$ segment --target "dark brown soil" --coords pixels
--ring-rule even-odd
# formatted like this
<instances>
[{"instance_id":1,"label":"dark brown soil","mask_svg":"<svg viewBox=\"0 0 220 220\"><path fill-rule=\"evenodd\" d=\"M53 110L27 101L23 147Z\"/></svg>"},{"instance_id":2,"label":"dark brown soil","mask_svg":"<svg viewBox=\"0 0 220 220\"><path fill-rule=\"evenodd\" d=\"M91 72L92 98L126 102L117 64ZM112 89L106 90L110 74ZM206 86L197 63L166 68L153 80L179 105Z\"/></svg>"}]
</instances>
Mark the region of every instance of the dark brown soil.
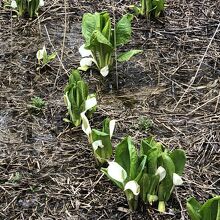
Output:
<instances>
[{"instance_id":1,"label":"dark brown soil","mask_svg":"<svg viewBox=\"0 0 220 220\"><path fill-rule=\"evenodd\" d=\"M124 136L131 135L138 146L141 139L151 134L171 149L179 147L186 150L188 158L184 176L184 185L177 188L167 206L167 213L161 215L152 207L130 213L123 193L118 189L96 168L90 147L80 128L71 127L62 120L66 115L66 108L63 101L63 89L68 79L68 75L73 68L77 68L80 58L77 48L84 42L81 33L81 21L83 13L105 10L115 14L117 19L129 10L127 6L140 1L121 1L99 0L81 1L77 0L65 1L54 0L47 2L38 19L34 20L12 18L10 10L0 7L0 197L0 219L42 219L46 220L59 219L92 219L96 220L105 219L150 219L155 220L188 219L185 207L186 199L192 195L202 201L220 192L220 183L220 110L219 106L220 90L220 1L178 0L167 0L168 6L163 17L156 21L148 22L140 17L133 20L133 37L128 46L119 49L144 49L143 53L135 57L132 61L118 65L119 81L119 90L115 89L114 70L104 81L95 70L82 75L88 82L92 91L96 91L98 95L98 109L91 122L93 127L98 127L105 116L118 120L113 144L118 143ZM45 44L49 52L57 51L59 57L51 63L49 67L37 72L36 52ZM46 107L40 112L32 111L28 106L33 96L38 96L46 100ZM138 121L143 115L153 121L153 128L147 131L139 130Z\"/></svg>"}]
</instances>

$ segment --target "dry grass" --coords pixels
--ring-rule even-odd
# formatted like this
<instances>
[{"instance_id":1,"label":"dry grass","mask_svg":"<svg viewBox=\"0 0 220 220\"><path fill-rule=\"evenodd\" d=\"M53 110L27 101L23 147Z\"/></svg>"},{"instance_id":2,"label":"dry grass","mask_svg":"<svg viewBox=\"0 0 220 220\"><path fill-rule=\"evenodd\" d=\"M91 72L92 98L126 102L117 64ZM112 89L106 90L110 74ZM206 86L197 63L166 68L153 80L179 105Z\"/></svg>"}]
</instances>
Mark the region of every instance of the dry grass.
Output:
<instances>
[{"instance_id":1,"label":"dry grass","mask_svg":"<svg viewBox=\"0 0 220 220\"><path fill-rule=\"evenodd\" d=\"M213 194L219 194L220 166L219 146L220 114L219 108L220 88L220 34L219 30L220 16L218 1L184 1L170 0L164 17L157 21L147 22L143 19L135 19L133 23L134 34L129 48L142 48L144 52L132 61L118 66L119 80L119 90L115 90L114 75L103 81L96 72L82 75L98 95L98 109L92 121L92 126L99 126L102 119L107 116L118 120L116 132L114 139L115 144L126 135L131 135L138 144L142 138L150 134L156 135L158 139L171 149L178 147L186 149L188 159L184 177L185 184L177 189L168 205L167 214L161 215L153 208L132 213L128 211L124 195L96 169L86 138L79 128L72 128L63 122L66 112L63 100L63 89L71 69L77 67L79 60L78 48L83 41L81 34L80 24L83 13L101 10L115 11L117 18L128 10L126 6L132 1L79 1L75 0L67 1L54 0L47 3L38 20L30 21L26 19L12 19L10 11L0 9L1 30L0 35L0 113L0 219L7 219L125 219L151 219L155 220L188 219L185 209L186 198L192 195L203 201ZM57 50L59 57L47 68L36 72L36 52L44 43L50 51ZM43 111L38 113L32 111L27 107L33 95L43 97L47 104ZM154 126L148 132L140 131L137 124L141 115L152 119Z\"/></svg>"}]
</instances>

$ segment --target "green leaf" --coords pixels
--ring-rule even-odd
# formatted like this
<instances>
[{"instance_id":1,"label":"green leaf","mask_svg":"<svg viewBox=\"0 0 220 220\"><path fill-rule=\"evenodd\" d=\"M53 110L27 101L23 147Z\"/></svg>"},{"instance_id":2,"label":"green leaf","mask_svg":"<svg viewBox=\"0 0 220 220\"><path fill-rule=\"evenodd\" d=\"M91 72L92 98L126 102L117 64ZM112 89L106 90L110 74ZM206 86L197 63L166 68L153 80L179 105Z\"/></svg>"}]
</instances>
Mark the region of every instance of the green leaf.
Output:
<instances>
[{"instance_id":1,"label":"green leaf","mask_svg":"<svg viewBox=\"0 0 220 220\"><path fill-rule=\"evenodd\" d=\"M201 205L196 199L192 197L193 198L188 199L187 201L186 208L187 206L187 211L191 219L192 220L201 220L201 215L199 213L201 206Z\"/></svg>"},{"instance_id":2,"label":"green leaf","mask_svg":"<svg viewBox=\"0 0 220 220\"><path fill-rule=\"evenodd\" d=\"M129 14L126 14L120 19L116 25L115 29L116 33L115 32L116 38L116 43L115 47L120 45L124 45L124 44L128 43L131 37L132 30L131 27L131 22L133 19L133 15Z\"/></svg>"},{"instance_id":3,"label":"green leaf","mask_svg":"<svg viewBox=\"0 0 220 220\"><path fill-rule=\"evenodd\" d=\"M155 137L149 137L147 138L142 140L140 150L140 155L145 155L149 156L149 153L153 152L152 151L152 149L158 149L159 153L163 152L162 151L163 146L162 145L160 142L156 142L154 138Z\"/></svg>"},{"instance_id":4,"label":"green leaf","mask_svg":"<svg viewBox=\"0 0 220 220\"><path fill-rule=\"evenodd\" d=\"M97 42L98 43L103 44L107 46L112 49L112 44L110 42L100 31L96 30L95 30L92 35L90 39L90 41L91 42L87 43L86 42L85 49L88 49L92 50L93 48L98 46Z\"/></svg>"},{"instance_id":5,"label":"green leaf","mask_svg":"<svg viewBox=\"0 0 220 220\"><path fill-rule=\"evenodd\" d=\"M96 13L95 14L87 13L83 15L82 24L82 33L87 43L88 42L89 42L92 35L95 30L96 30L97 26L97 21L99 20L100 16L100 14Z\"/></svg>"},{"instance_id":6,"label":"green leaf","mask_svg":"<svg viewBox=\"0 0 220 220\"><path fill-rule=\"evenodd\" d=\"M82 108L80 114L83 110L84 112L84 104L83 106L81 105L85 103L86 98L87 100L88 94L88 85L83 81L79 81L77 82L76 91L76 104L78 107L79 108L81 107Z\"/></svg>"},{"instance_id":7,"label":"green leaf","mask_svg":"<svg viewBox=\"0 0 220 220\"><path fill-rule=\"evenodd\" d=\"M151 183L149 175L146 173L144 173L140 181L139 180L140 190L140 194L142 200L144 200L142 201L146 203L147 201L147 195L149 191L150 187L150 181Z\"/></svg>"},{"instance_id":8,"label":"green leaf","mask_svg":"<svg viewBox=\"0 0 220 220\"><path fill-rule=\"evenodd\" d=\"M103 127L102 131L108 134L110 134L109 123L110 125L110 120L111 119L107 118L103 121Z\"/></svg>"},{"instance_id":9,"label":"green leaf","mask_svg":"<svg viewBox=\"0 0 220 220\"><path fill-rule=\"evenodd\" d=\"M220 220L218 219L217 218L217 213L219 216L219 210L218 210L220 206L220 196L217 196L213 198L206 201L202 206L200 210L200 215L202 216L202 220Z\"/></svg>"},{"instance_id":10,"label":"green leaf","mask_svg":"<svg viewBox=\"0 0 220 220\"><path fill-rule=\"evenodd\" d=\"M55 59L57 54L55 51L53 54L52 52L52 54L48 56L48 61L51 61Z\"/></svg>"},{"instance_id":11,"label":"green leaf","mask_svg":"<svg viewBox=\"0 0 220 220\"><path fill-rule=\"evenodd\" d=\"M131 137L126 137L123 141L116 146L115 153L115 161L123 167L127 173L130 179L133 180L136 178L137 174L138 156L137 151L134 145L133 145Z\"/></svg>"},{"instance_id":12,"label":"green leaf","mask_svg":"<svg viewBox=\"0 0 220 220\"><path fill-rule=\"evenodd\" d=\"M160 201L168 201L173 189L173 174L175 171L175 166L172 160L167 153L162 153L159 159L159 165L163 167L166 171L166 175L164 179L162 181L160 185L162 185L163 189L163 192L164 198L159 198Z\"/></svg>"},{"instance_id":13,"label":"green leaf","mask_svg":"<svg viewBox=\"0 0 220 220\"><path fill-rule=\"evenodd\" d=\"M170 154L171 159L172 159L175 166L175 173L179 174L177 175L182 175L182 173L183 173L186 161L186 156L184 151L180 149L177 149L172 152Z\"/></svg>"},{"instance_id":14,"label":"green leaf","mask_svg":"<svg viewBox=\"0 0 220 220\"><path fill-rule=\"evenodd\" d=\"M144 138L141 142L140 153L141 157L143 155L147 155L147 156L149 155L149 151L154 148L155 148L155 145L153 144L152 143L153 140L154 142L153 137L149 137L145 139Z\"/></svg>"},{"instance_id":15,"label":"green leaf","mask_svg":"<svg viewBox=\"0 0 220 220\"><path fill-rule=\"evenodd\" d=\"M154 148L150 150L147 160L148 168L148 174L154 175L155 174L158 167L158 162L159 152L157 148Z\"/></svg>"},{"instance_id":16,"label":"green leaf","mask_svg":"<svg viewBox=\"0 0 220 220\"><path fill-rule=\"evenodd\" d=\"M159 17L161 12L164 11L165 7L165 0L154 0L152 1L153 5L154 6L152 6L155 12L154 11L155 17Z\"/></svg>"},{"instance_id":17,"label":"green leaf","mask_svg":"<svg viewBox=\"0 0 220 220\"><path fill-rule=\"evenodd\" d=\"M122 62L130 60L133 56L142 52L142 50L131 50L120 54L119 55L117 59L119 62Z\"/></svg>"},{"instance_id":18,"label":"green leaf","mask_svg":"<svg viewBox=\"0 0 220 220\"><path fill-rule=\"evenodd\" d=\"M101 27L100 31L106 39L110 41L111 35L111 22L109 14L110 13L104 12L102 13L101 14L100 19Z\"/></svg>"},{"instance_id":19,"label":"green leaf","mask_svg":"<svg viewBox=\"0 0 220 220\"><path fill-rule=\"evenodd\" d=\"M141 156L143 157L139 158L139 165L137 169L137 175L135 179L135 180L137 183L140 179L142 175L145 168L145 167L147 160L147 156Z\"/></svg>"}]
</instances>

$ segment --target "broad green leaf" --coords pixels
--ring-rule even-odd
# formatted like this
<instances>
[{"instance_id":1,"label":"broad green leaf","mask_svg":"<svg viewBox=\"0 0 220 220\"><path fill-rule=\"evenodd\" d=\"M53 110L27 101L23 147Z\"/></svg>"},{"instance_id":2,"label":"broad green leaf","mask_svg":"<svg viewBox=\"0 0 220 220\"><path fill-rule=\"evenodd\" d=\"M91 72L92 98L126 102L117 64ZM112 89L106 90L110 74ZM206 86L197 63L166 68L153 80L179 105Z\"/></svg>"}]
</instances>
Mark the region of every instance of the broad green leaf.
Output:
<instances>
[{"instance_id":1,"label":"broad green leaf","mask_svg":"<svg viewBox=\"0 0 220 220\"><path fill-rule=\"evenodd\" d=\"M92 34L90 38L90 39L89 43L86 43L85 48L88 49L92 50L95 47L100 46L97 43L103 44L107 46L112 49L112 44L110 42L100 31L96 30L92 33Z\"/></svg>"},{"instance_id":2,"label":"broad green leaf","mask_svg":"<svg viewBox=\"0 0 220 220\"><path fill-rule=\"evenodd\" d=\"M218 197L215 197L206 201L202 206L200 210L200 215L202 216L202 220L220 220L216 218L218 213L219 216L218 209L220 207L219 202L220 204L220 196L216 196Z\"/></svg>"},{"instance_id":3,"label":"broad green leaf","mask_svg":"<svg viewBox=\"0 0 220 220\"><path fill-rule=\"evenodd\" d=\"M142 140L141 145L140 151L140 155L146 155L148 156L150 152L151 154L152 149L158 149L159 153L163 152L162 151L163 146L162 145L160 142L156 142L154 138L155 137L149 137L147 138Z\"/></svg>"},{"instance_id":4,"label":"broad green leaf","mask_svg":"<svg viewBox=\"0 0 220 220\"><path fill-rule=\"evenodd\" d=\"M135 147L132 142L131 137L126 137L123 141L116 146L115 155L115 161L121 165L126 171L127 172L130 179L135 179L137 175L138 156L137 151Z\"/></svg>"},{"instance_id":5,"label":"broad green leaf","mask_svg":"<svg viewBox=\"0 0 220 220\"><path fill-rule=\"evenodd\" d=\"M164 201L168 201L169 198L172 192L173 186L173 174L175 171L175 166L172 160L167 153L162 153L161 157L159 159L160 166L164 167L166 171L166 175L163 181L162 181L160 185L163 185L164 192Z\"/></svg>"},{"instance_id":6,"label":"broad green leaf","mask_svg":"<svg viewBox=\"0 0 220 220\"><path fill-rule=\"evenodd\" d=\"M146 203L147 201L147 195L149 191L150 187L150 183L151 183L149 176L147 173L144 173L142 177L139 182L140 186L140 194L142 200L144 200L142 201Z\"/></svg>"},{"instance_id":7,"label":"broad green leaf","mask_svg":"<svg viewBox=\"0 0 220 220\"><path fill-rule=\"evenodd\" d=\"M64 90L64 92L67 92L68 91L76 85L77 81L81 81L82 80L80 75L79 71L74 69L74 71L73 69L69 77L69 81Z\"/></svg>"},{"instance_id":8,"label":"broad green leaf","mask_svg":"<svg viewBox=\"0 0 220 220\"><path fill-rule=\"evenodd\" d=\"M132 30L131 27L131 22L133 19L133 15L129 14L126 14L120 19L116 25L115 29L116 33L115 32L116 40L115 39L116 44L115 47L120 45L124 45L124 44L128 43L131 37Z\"/></svg>"},{"instance_id":9,"label":"broad green leaf","mask_svg":"<svg viewBox=\"0 0 220 220\"><path fill-rule=\"evenodd\" d=\"M83 103L85 103L86 98L87 100L88 94L88 85L83 81L79 81L77 82L76 97L76 103L79 108L80 108ZM81 112L84 111L84 105L81 110Z\"/></svg>"},{"instance_id":10,"label":"broad green leaf","mask_svg":"<svg viewBox=\"0 0 220 220\"><path fill-rule=\"evenodd\" d=\"M97 20L99 19L100 15L97 13L93 14L89 13L87 13L83 15L82 24L82 33L86 41L86 43L89 42L92 35L95 30L96 30L97 26Z\"/></svg>"},{"instance_id":11,"label":"broad green leaf","mask_svg":"<svg viewBox=\"0 0 220 220\"><path fill-rule=\"evenodd\" d=\"M186 161L186 156L184 151L180 149L177 149L172 152L170 154L171 159L172 159L175 166L175 173L179 174L177 175L182 175L182 173L183 173Z\"/></svg>"},{"instance_id":12,"label":"broad green leaf","mask_svg":"<svg viewBox=\"0 0 220 220\"><path fill-rule=\"evenodd\" d=\"M69 79L70 81L71 82L75 82L83 80L82 79L80 74L79 71L74 69L74 71L73 69Z\"/></svg>"},{"instance_id":13,"label":"broad green leaf","mask_svg":"<svg viewBox=\"0 0 220 220\"><path fill-rule=\"evenodd\" d=\"M142 176L143 172L144 171L147 160L147 156L141 156L143 157L139 158L140 163L137 169L137 174L135 180L138 182Z\"/></svg>"},{"instance_id":14,"label":"broad green leaf","mask_svg":"<svg viewBox=\"0 0 220 220\"><path fill-rule=\"evenodd\" d=\"M122 62L130 60L133 56L137 54L142 52L142 50L131 50L120 54L119 55L117 59L119 62Z\"/></svg>"},{"instance_id":15,"label":"broad green leaf","mask_svg":"<svg viewBox=\"0 0 220 220\"><path fill-rule=\"evenodd\" d=\"M202 206L196 199L192 197L193 198L188 199L187 202L186 206L187 208L188 213L191 219L192 220L201 220L201 217L199 213L200 209Z\"/></svg>"},{"instance_id":16,"label":"broad green leaf","mask_svg":"<svg viewBox=\"0 0 220 220\"><path fill-rule=\"evenodd\" d=\"M101 13L101 27L100 31L103 35L107 39L110 41L111 33L111 22L110 18L109 13L105 12L103 13Z\"/></svg>"},{"instance_id":17,"label":"broad green leaf","mask_svg":"<svg viewBox=\"0 0 220 220\"><path fill-rule=\"evenodd\" d=\"M110 131L109 126L110 120L111 119L107 118L103 121L103 126L102 131L108 134L110 134Z\"/></svg>"},{"instance_id":18,"label":"broad green leaf","mask_svg":"<svg viewBox=\"0 0 220 220\"><path fill-rule=\"evenodd\" d=\"M153 148L155 148L155 146L151 144L153 137L149 137L145 139L144 138L141 142L140 153L141 157L143 155L148 155L150 150Z\"/></svg>"},{"instance_id":19,"label":"broad green leaf","mask_svg":"<svg viewBox=\"0 0 220 220\"><path fill-rule=\"evenodd\" d=\"M154 148L150 150L147 160L148 168L147 166L148 172L149 174L154 175L156 172L158 165L158 161L159 153L158 149Z\"/></svg>"},{"instance_id":20,"label":"broad green leaf","mask_svg":"<svg viewBox=\"0 0 220 220\"><path fill-rule=\"evenodd\" d=\"M48 61L51 61L55 59L57 54L55 51L53 54L52 52L52 54L48 56Z\"/></svg>"}]
</instances>

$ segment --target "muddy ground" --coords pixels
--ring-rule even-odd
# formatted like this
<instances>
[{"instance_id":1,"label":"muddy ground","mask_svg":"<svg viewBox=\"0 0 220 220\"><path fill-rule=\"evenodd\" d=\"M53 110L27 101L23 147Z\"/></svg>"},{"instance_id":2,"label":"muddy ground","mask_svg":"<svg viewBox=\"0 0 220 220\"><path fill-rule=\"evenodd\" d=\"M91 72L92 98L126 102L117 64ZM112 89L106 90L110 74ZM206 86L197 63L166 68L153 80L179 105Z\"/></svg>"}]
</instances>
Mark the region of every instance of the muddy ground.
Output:
<instances>
[{"instance_id":1,"label":"muddy ground","mask_svg":"<svg viewBox=\"0 0 220 220\"><path fill-rule=\"evenodd\" d=\"M150 219L155 220L188 219L185 208L186 198L193 196L202 201L220 192L220 149L220 109L219 105L220 91L220 1L204 0L167 0L168 6L163 17L156 21L148 22L140 17L133 20L133 39L127 46L119 49L144 49L143 53L135 57L132 61L118 65L119 81L119 89L115 89L114 70L104 81L96 71L84 72L83 77L89 84L91 91L96 91L98 98L98 109L91 122L92 126L99 127L102 120L107 116L118 120L113 143L118 143L125 135L131 135L138 147L142 138L153 134L170 149L181 148L185 150L188 158L184 176L184 185L177 188L167 206L167 213L159 214L154 207L130 213L123 193L95 168L94 160L86 138L80 128L73 127L62 121L66 114L66 108L63 101L63 90L71 70L78 67L80 57L77 49L83 42L81 31L81 21L83 13L107 10L118 18L129 10L127 6L140 1L108 1L48 0L38 19L34 20L12 18L11 11L0 7L0 139L0 219L42 219L46 220L59 219L105 219ZM48 67L40 71L36 70L37 66L36 52L45 44L50 52L57 51L59 56ZM33 96L41 96L46 102L46 107L40 112L33 111L28 107ZM153 122L152 129L140 130L140 119L143 115Z\"/></svg>"}]
</instances>

